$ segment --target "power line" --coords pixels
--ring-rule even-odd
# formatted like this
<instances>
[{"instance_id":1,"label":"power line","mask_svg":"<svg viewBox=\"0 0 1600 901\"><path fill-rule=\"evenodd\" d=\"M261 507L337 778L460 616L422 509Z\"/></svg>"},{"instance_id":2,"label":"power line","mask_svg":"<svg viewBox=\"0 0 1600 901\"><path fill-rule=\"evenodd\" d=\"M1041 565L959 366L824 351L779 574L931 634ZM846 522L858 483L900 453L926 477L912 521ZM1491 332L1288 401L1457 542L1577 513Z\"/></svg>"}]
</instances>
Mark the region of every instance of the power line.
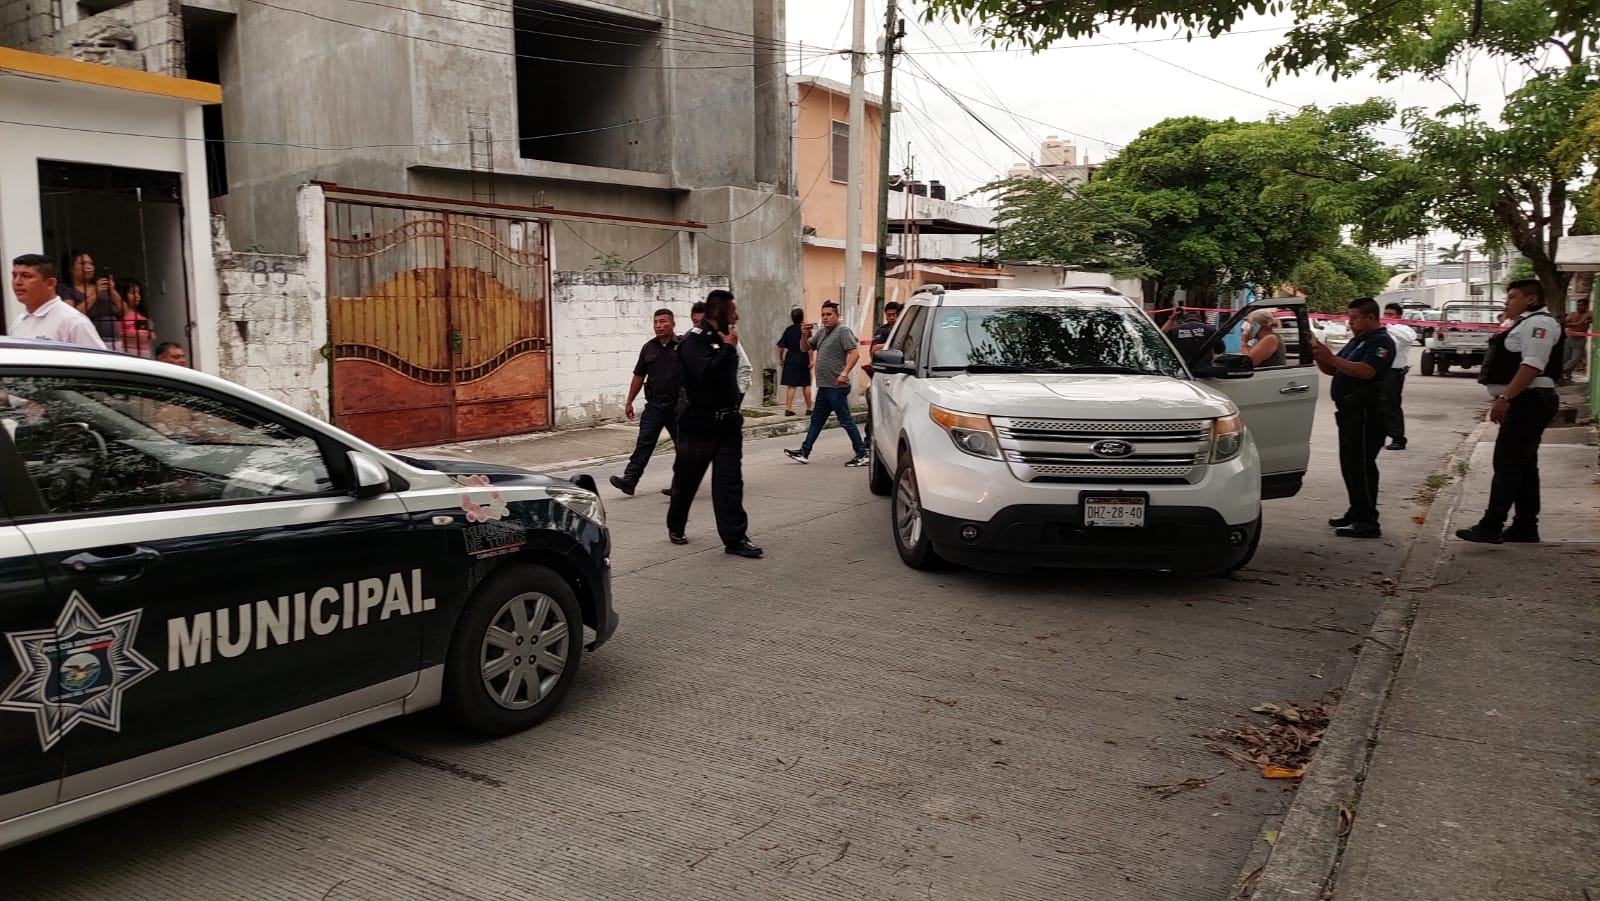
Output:
<instances>
[{"instance_id":1,"label":"power line","mask_svg":"<svg viewBox=\"0 0 1600 901\"><path fill-rule=\"evenodd\" d=\"M280 6L261 0L246 0L252 4L281 12L304 16L325 22L404 39L490 54L569 64L621 69L678 70L749 69L752 63L696 66L660 65L644 65L568 59L521 53L482 46L464 44L441 39L393 31L334 18L303 10ZM830 51L821 55L832 55Z\"/></svg>"}]
</instances>

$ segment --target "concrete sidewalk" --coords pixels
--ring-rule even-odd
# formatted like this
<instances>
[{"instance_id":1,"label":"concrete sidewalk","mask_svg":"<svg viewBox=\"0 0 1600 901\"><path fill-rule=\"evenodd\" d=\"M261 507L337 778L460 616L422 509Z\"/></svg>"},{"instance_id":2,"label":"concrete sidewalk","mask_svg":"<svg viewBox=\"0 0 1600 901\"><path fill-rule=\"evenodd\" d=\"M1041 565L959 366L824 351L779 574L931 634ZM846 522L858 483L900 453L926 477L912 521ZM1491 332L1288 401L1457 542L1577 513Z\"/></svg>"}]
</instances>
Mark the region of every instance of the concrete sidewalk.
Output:
<instances>
[{"instance_id":1,"label":"concrete sidewalk","mask_svg":"<svg viewBox=\"0 0 1600 901\"><path fill-rule=\"evenodd\" d=\"M627 458L634 450L638 437L638 421L609 423L598 426L411 448L410 452L421 454L435 453L477 459L539 471L557 472L604 464ZM785 416L782 405L754 407L747 406L744 426L747 440L804 432L810 422L797 397L796 416ZM670 442L664 432L656 453L669 452ZM854 418L858 424L865 422L864 407L858 407ZM827 428L838 428L837 419L831 419ZM665 465L670 468L670 457Z\"/></svg>"},{"instance_id":2,"label":"concrete sidewalk","mask_svg":"<svg viewBox=\"0 0 1600 901\"><path fill-rule=\"evenodd\" d=\"M1458 459L1467 466L1452 503L1435 505L1432 547L1419 545L1398 594L1416 591L1418 600L1393 605L1411 624L1373 632L1322 749L1314 761L1264 869L1240 894L1251 898L1386 901L1465 899L1600 901L1600 482L1592 426L1551 429L1541 452L1541 545L1474 545L1454 539L1454 530L1474 524L1488 498L1495 430L1490 425ZM1368 662L1383 669L1368 681L1360 673Z\"/></svg>"}]
</instances>

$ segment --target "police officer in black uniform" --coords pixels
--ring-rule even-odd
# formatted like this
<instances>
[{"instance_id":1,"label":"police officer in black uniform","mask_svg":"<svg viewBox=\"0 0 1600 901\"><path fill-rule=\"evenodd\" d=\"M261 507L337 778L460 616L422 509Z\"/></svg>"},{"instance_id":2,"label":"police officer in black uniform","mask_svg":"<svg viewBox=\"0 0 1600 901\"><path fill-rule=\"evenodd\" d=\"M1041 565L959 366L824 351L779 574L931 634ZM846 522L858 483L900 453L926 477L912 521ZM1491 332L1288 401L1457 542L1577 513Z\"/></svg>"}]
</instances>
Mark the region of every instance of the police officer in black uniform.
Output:
<instances>
[{"instance_id":1,"label":"police officer in black uniform","mask_svg":"<svg viewBox=\"0 0 1600 901\"><path fill-rule=\"evenodd\" d=\"M610 483L625 494L632 495L654 451L663 429L677 442L677 405L682 384L682 371L677 352L678 337L675 330L675 318L671 309L661 308L653 314L654 337L643 345L635 366L625 405L627 419L634 419L634 401L642 389L646 396L646 404L641 418L638 440L623 475L610 477ZM664 489L663 493L670 494L670 489Z\"/></svg>"},{"instance_id":2,"label":"police officer in black uniform","mask_svg":"<svg viewBox=\"0 0 1600 901\"><path fill-rule=\"evenodd\" d=\"M741 394L737 381L738 355L736 350L738 314L732 293L718 288L708 294L705 313L699 324L685 334L678 345L688 406L680 417L676 457L667 524L669 539L675 544L687 544L686 529L690 507L708 467L712 469L711 493L718 532L727 553L759 559L764 551L747 538L748 518L743 507Z\"/></svg>"},{"instance_id":3,"label":"police officer in black uniform","mask_svg":"<svg viewBox=\"0 0 1600 901\"><path fill-rule=\"evenodd\" d=\"M1393 339L1382 324L1379 306L1373 298L1359 298L1349 305L1350 341L1336 354L1313 336L1313 356L1320 370L1331 376L1330 396L1336 407L1341 472L1350 502L1345 515L1329 520L1339 537L1372 538L1381 537L1377 506L1379 476L1377 461L1386 434L1383 384L1397 354Z\"/></svg>"},{"instance_id":4,"label":"police officer in black uniform","mask_svg":"<svg viewBox=\"0 0 1600 901\"><path fill-rule=\"evenodd\" d=\"M1456 532L1461 540L1496 544L1506 542L1539 543L1538 522L1540 499L1538 453L1543 433L1560 407L1555 387L1562 373L1565 336L1562 322L1547 310L1540 281L1525 278L1508 284L1505 311L1513 321L1509 328L1491 337L1478 377L1494 399L1489 418L1500 426L1493 453L1493 476L1487 508L1477 525ZM1511 527L1505 528L1506 517L1515 509Z\"/></svg>"},{"instance_id":5,"label":"police officer in black uniform","mask_svg":"<svg viewBox=\"0 0 1600 901\"><path fill-rule=\"evenodd\" d=\"M1202 350L1217 333L1217 329L1206 320L1204 312L1196 309L1182 309L1176 313L1166 326L1165 330L1181 357L1192 367L1203 365L1203 361L1198 358Z\"/></svg>"}]
</instances>

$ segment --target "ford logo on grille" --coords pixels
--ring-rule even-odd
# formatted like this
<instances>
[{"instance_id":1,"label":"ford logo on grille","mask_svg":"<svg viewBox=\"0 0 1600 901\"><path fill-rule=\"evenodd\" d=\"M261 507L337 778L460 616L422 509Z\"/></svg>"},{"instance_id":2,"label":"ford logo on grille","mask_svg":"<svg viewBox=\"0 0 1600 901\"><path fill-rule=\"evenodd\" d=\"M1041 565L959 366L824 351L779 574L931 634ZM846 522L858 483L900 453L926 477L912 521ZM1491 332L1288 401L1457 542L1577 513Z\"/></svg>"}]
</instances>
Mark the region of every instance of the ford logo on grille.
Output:
<instances>
[{"instance_id":1,"label":"ford logo on grille","mask_svg":"<svg viewBox=\"0 0 1600 901\"><path fill-rule=\"evenodd\" d=\"M1134 447L1130 443L1120 440L1102 440L1092 445L1091 450L1097 456L1109 458L1121 458L1126 457L1134 453Z\"/></svg>"}]
</instances>

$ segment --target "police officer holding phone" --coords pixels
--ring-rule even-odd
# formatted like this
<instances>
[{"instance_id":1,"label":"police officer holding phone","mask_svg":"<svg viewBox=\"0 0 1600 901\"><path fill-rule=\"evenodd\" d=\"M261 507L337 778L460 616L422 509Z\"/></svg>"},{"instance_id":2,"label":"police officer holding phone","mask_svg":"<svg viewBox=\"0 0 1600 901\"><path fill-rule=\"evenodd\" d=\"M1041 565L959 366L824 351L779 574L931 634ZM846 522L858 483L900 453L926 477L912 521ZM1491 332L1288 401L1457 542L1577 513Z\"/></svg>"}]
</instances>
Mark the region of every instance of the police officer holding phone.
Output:
<instances>
[{"instance_id":1,"label":"police officer holding phone","mask_svg":"<svg viewBox=\"0 0 1600 901\"><path fill-rule=\"evenodd\" d=\"M1336 407L1341 472L1347 491L1349 505L1345 515L1329 520L1339 537L1381 538L1377 507L1379 473L1376 460L1384 442L1386 406L1382 387L1396 356L1394 341L1382 324L1379 307L1373 298L1361 298L1351 302L1348 313L1352 339L1337 353L1311 335L1313 355L1319 370L1332 377L1329 393Z\"/></svg>"},{"instance_id":2,"label":"police officer holding phone","mask_svg":"<svg viewBox=\"0 0 1600 901\"><path fill-rule=\"evenodd\" d=\"M1495 544L1506 542L1537 543L1540 506L1538 453L1543 433L1560 407L1555 387L1562 371L1564 336L1562 323L1547 310L1540 281L1525 278L1508 284L1505 311L1511 326L1490 339L1478 377L1494 399L1488 417L1500 426L1493 453L1493 475L1488 506L1478 524L1455 533L1461 540ZM1504 523L1514 509L1515 515L1509 528Z\"/></svg>"},{"instance_id":3,"label":"police officer holding phone","mask_svg":"<svg viewBox=\"0 0 1600 901\"><path fill-rule=\"evenodd\" d=\"M686 525L696 492L708 468L712 470L711 493L718 533L728 554L759 559L764 551L747 538L748 518L743 506L741 392L738 381L739 360L736 325L739 318L732 292L718 288L709 293L703 318L682 338L678 345L688 406L679 417L676 457L667 520L668 540L677 545L687 544Z\"/></svg>"}]
</instances>

